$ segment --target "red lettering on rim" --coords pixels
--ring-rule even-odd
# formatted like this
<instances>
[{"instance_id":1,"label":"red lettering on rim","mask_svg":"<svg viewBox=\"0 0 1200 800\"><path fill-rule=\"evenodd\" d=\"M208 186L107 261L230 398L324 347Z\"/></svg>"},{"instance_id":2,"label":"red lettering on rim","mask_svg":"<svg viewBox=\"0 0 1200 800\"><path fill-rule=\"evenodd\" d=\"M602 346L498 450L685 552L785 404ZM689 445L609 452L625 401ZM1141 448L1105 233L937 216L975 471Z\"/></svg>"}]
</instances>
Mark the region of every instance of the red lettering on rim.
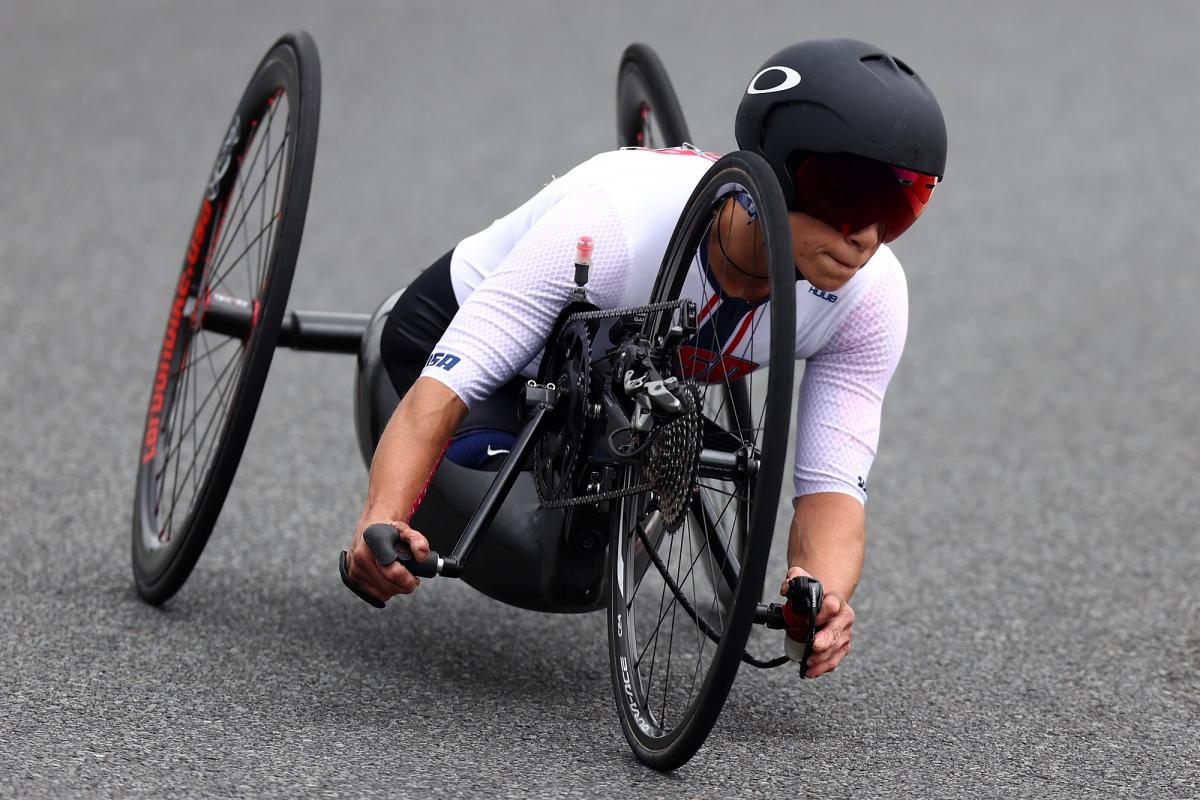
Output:
<instances>
[{"instance_id":1,"label":"red lettering on rim","mask_svg":"<svg viewBox=\"0 0 1200 800\"><path fill-rule=\"evenodd\" d=\"M196 222L186 255L186 264L178 282L159 356L147 418L141 460L143 464L153 461L158 451L157 447L162 427L162 418L173 359L179 340L179 331L195 268L200 256L208 226L212 219L213 209L211 201L205 199Z\"/></svg>"}]
</instances>

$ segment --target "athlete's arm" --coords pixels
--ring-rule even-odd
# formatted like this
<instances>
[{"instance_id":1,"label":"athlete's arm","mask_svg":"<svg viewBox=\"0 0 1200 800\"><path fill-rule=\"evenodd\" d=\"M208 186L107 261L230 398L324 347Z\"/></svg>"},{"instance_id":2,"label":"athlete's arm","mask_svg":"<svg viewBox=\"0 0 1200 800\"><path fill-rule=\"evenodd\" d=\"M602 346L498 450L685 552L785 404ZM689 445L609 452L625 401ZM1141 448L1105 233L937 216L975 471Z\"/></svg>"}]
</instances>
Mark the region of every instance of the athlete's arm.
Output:
<instances>
[{"instance_id":1,"label":"athlete's arm","mask_svg":"<svg viewBox=\"0 0 1200 800\"><path fill-rule=\"evenodd\" d=\"M513 377L541 351L573 288L575 245L581 235L593 235L596 240L588 297L598 305L614 304L623 289L629 258L620 221L605 194L585 188L568 194L526 230L492 273L466 298L435 348L444 358L427 366L389 421L373 458L368 495L349 555L348 572L351 578L381 599L413 591L420 582L397 562L381 570L362 538L367 526L384 521L397 527L419 561L428 556L428 540L407 525L423 489L438 464L443 449L467 414L469 404L490 396L495 389Z\"/></svg>"},{"instance_id":2,"label":"athlete's arm","mask_svg":"<svg viewBox=\"0 0 1200 800\"><path fill-rule=\"evenodd\" d=\"M427 366L421 374L444 384L469 405L487 397L522 370L544 349L555 322L574 291L574 259L576 243L583 234L594 237L595 247L587 290L589 301L600 307L616 307L628 279L630 257L626 236L616 208L606 192L596 187L583 187L569 192L527 229L498 264L464 300L436 347L444 356L443 362Z\"/></svg>"},{"instance_id":3,"label":"athlete's arm","mask_svg":"<svg viewBox=\"0 0 1200 800\"><path fill-rule=\"evenodd\" d=\"M866 535L866 516L864 506L854 498L843 493L828 492L801 496L794 499L794 511L788 543L788 566L801 567L820 580L826 593L838 596L848 601L855 591L863 566Z\"/></svg>"},{"instance_id":4,"label":"athlete's arm","mask_svg":"<svg viewBox=\"0 0 1200 800\"><path fill-rule=\"evenodd\" d=\"M817 618L818 629L806 670L807 677L815 677L835 669L849 651L855 614L849 603L860 577L864 559L866 532L865 508L855 497L839 492L824 492L795 497L788 547L788 569L780 594L786 595L788 580L801 575L816 577L824 588L825 598Z\"/></svg>"},{"instance_id":5,"label":"athlete's arm","mask_svg":"<svg viewBox=\"0 0 1200 800\"><path fill-rule=\"evenodd\" d=\"M381 437L372 461L366 503L358 524L348 556L347 570L351 578L371 594L384 601L396 594L412 592L420 583L398 561L381 568L363 539L363 533L369 525L382 522L395 526L410 546L418 561L428 557L429 546L425 536L407 525L417 502L439 462L446 444L467 414L467 407L455 393L443 384L429 378L418 378L392 415Z\"/></svg>"},{"instance_id":6,"label":"athlete's arm","mask_svg":"<svg viewBox=\"0 0 1200 800\"><path fill-rule=\"evenodd\" d=\"M878 444L884 394L902 354L907 328L907 291L899 266L878 276L856 303L822 351L807 360L797 408L797 427L794 514L789 538L787 579L802 574L817 576L825 589L825 600L817 619L818 628L807 674L813 677L835 669L849 650L855 613L849 603L861 575L866 539L866 481Z\"/></svg>"}]
</instances>

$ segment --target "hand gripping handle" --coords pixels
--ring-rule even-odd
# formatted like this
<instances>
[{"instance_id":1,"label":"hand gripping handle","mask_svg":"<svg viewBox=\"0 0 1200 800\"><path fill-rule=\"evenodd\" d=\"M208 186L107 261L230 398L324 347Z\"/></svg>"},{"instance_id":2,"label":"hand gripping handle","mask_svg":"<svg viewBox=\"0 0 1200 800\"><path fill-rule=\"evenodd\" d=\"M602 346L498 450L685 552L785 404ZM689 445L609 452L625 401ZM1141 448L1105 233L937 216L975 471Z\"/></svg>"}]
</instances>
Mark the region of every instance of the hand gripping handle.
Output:
<instances>
[{"instance_id":1,"label":"hand gripping handle","mask_svg":"<svg viewBox=\"0 0 1200 800\"><path fill-rule=\"evenodd\" d=\"M398 560L414 576L431 578L437 575L440 556L432 550L425 560L417 562L407 541L401 538L399 532L394 526L382 523L378 523L369 526L364 532L364 538L380 566L386 566Z\"/></svg>"},{"instance_id":2,"label":"hand gripping handle","mask_svg":"<svg viewBox=\"0 0 1200 800\"><path fill-rule=\"evenodd\" d=\"M789 581L787 599L783 611L785 624L790 638L799 641L792 633L800 633L804 638L803 654L800 660L802 675L806 674L808 658L811 654L817 628L816 619L823 604L824 593L822 585L817 579L806 576L796 576Z\"/></svg>"},{"instance_id":3,"label":"hand gripping handle","mask_svg":"<svg viewBox=\"0 0 1200 800\"><path fill-rule=\"evenodd\" d=\"M440 559L437 553L432 551L424 561L416 561L408 543L400 537L398 530L393 526L385 524L373 524L364 531L364 538L378 563L383 567L398 560L409 572L419 577L435 577ZM349 576L347 568L347 554L342 550L339 563L340 576L344 584L360 598L376 608L384 608L386 604L368 593Z\"/></svg>"},{"instance_id":4,"label":"hand gripping handle","mask_svg":"<svg viewBox=\"0 0 1200 800\"><path fill-rule=\"evenodd\" d=\"M804 576L798 576L791 579L789 583L788 604L792 611L814 621L822 606L824 594L822 584L815 578Z\"/></svg>"}]
</instances>

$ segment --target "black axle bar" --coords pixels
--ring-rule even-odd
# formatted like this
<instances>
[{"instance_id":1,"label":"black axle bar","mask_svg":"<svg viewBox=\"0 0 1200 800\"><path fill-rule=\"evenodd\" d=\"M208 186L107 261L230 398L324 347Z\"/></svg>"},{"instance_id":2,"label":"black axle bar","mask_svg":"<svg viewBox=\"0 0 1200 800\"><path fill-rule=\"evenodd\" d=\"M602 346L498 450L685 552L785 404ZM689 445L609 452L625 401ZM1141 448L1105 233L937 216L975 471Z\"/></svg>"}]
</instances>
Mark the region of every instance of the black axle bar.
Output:
<instances>
[{"instance_id":1,"label":"black axle bar","mask_svg":"<svg viewBox=\"0 0 1200 800\"><path fill-rule=\"evenodd\" d=\"M277 346L306 351L357 354L363 337L371 320L371 314L362 314L300 310L286 312L281 325ZM202 329L234 338L245 339L256 322L257 309L245 301L212 292L206 299L199 316Z\"/></svg>"}]
</instances>

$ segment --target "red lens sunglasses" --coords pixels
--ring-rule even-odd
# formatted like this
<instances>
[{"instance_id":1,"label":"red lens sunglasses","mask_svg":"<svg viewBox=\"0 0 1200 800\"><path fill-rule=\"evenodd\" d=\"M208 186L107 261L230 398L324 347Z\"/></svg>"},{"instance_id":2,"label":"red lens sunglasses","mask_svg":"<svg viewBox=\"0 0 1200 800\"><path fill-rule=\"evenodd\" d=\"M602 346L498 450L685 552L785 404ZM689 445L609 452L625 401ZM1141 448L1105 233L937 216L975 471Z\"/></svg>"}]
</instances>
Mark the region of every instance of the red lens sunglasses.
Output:
<instances>
[{"instance_id":1,"label":"red lens sunglasses","mask_svg":"<svg viewBox=\"0 0 1200 800\"><path fill-rule=\"evenodd\" d=\"M846 235L880 221L885 227L883 242L891 242L907 230L920 215L929 201L940 178L846 154L808 154L794 170L795 201L791 209L815 218Z\"/></svg>"}]
</instances>

